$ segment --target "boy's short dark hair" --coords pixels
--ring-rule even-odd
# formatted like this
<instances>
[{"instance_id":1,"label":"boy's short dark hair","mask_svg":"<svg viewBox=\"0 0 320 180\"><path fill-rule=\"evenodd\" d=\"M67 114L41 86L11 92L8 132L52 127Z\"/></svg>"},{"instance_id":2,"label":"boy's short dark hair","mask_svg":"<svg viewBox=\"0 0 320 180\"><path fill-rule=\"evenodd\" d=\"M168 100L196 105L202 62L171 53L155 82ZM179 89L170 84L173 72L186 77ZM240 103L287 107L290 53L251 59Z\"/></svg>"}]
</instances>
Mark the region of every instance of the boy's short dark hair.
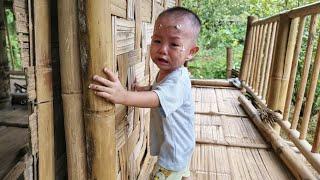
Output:
<instances>
[{"instance_id":1,"label":"boy's short dark hair","mask_svg":"<svg viewBox=\"0 0 320 180\"><path fill-rule=\"evenodd\" d=\"M186 8L177 6L175 7L169 8L160 13L158 17L159 18L169 15L172 15L180 17L188 17L188 18L191 22L193 27L195 27L195 31L196 37L195 36L196 40L200 31L201 25L201 21L197 14L196 14L192 11Z\"/></svg>"}]
</instances>

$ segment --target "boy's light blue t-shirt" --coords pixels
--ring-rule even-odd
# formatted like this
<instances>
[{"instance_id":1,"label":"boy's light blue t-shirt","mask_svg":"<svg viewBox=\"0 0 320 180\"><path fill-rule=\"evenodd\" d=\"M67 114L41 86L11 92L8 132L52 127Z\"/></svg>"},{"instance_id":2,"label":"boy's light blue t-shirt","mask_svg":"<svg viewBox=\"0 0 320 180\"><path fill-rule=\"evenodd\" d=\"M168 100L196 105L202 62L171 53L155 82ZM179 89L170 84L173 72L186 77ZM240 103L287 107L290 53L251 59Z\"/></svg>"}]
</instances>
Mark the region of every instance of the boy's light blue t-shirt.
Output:
<instances>
[{"instance_id":1,"label":"boy's light blue t-shirt","mask_svg":"<svg viewBox=\"0 0 320 180\"><path fill-rule=\"evenodd\" d=\"M180 67L168 75L161 82L153 84L152 90L157 93L160 101L160 107L151 109L150 130L150 137L151 155L155 156L159 156L158 164L167 169L174 171L180 171L185 169L190 161L195 146L194 113L194 103L192 98L191 85L190 79L188 74L188 70L184 67Z\"/></svg>"}]
</instances>

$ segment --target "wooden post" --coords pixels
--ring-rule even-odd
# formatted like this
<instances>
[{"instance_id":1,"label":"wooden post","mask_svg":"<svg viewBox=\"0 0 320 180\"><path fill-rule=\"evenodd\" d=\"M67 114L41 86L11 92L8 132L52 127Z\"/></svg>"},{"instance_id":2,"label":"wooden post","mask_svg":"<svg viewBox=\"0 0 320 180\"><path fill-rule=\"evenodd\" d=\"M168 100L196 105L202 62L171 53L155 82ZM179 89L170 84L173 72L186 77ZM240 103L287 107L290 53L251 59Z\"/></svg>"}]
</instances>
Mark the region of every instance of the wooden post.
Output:
<instances>
[{"instance_id":1,"label":"wooden post","mask_svg":"<svg viewBox=\"0 0 320 180\"><path fill-rule=\"evenodd\" d=\"M244 81L247 77L246 77L248 72L249 64L249 59L252 52L251 51L252 47L253 31L252 25L253 21L257 19L257 17L252 16L248 16L247 21L247 27L245 40L243 53L242 58L240 71L239 76L240 81Z\"/></svg>"},{"instance_id":2,"label":"wooden post","mask_svg":"<svg viewBox=\"0 0 320 180\"><path fill-rule=\"evenodd\" d=\"M61 84L64 113L64 123L66 139L67 160L68 168L68 179L73 180L87 179L86 158L84 128L82 105L82 88L79 51L78 31L77 4L77 0L58 0L58 12L59 34L60 61L61 75Z\"/></svg>"},{"instance_id":3,"label":"wooden post","mask_svg":"<svg viewBox=\"0 0 320 180\"><path fill-rule=\"evenodd\" d=\"M0 109L10 105L10 87L9 78L10 80L9 71L9 66L6 49L6 33L5 22L4 5L4 1L0 0Z\"/></svg>"},{"instance_id":4,"label":"wooden post","mask_svg":"<svg viewBox=\"0 0 320 180\"><path fill-rule=\"evenodd\" d=\"M103 71L104 66L113 70L112 41L111 4L111 0L97 0L93 1L87 0L79 0L79 9L80 51L81 56L83 85L84 115L86 138L88 174L88 179L108 179L112 180L116 179L116 159L117 155L116 151L115 134L115 109L114 105L95 95L92 90L87 88L92 81L93 74L94 75L106 76Z\"/></svg>"},{"instance_id":5,"label":"wooden post","mask_svg":"<svg viewBox=\"0 0 320 180\"><path fill-rule=\"evenodd\" d=\"M228 47L226 48L227 52L227 74L226 72L227 79L232 78L232 69L233 61L232 48L230 47Z\"/></svg>"},{"instance_id":6,"label":"wooden post","mask_svg":"<svg viewBox=\"0 0 320 180\"><path fill-rule=\"evenodd\" d=\"M288 79L285 78L286 76L289 72L283 71L285 70L284 66L290 63L291 65L291 62L286 62L286 57L285 59L286 54L287 44L289 34L290 22L290 18L285 14L281 14L280 17L279 27L275 49L275 54L273 62L273 67L270 79L271 79L270 88L271 90L268 96L267 103L268 101L268 107L273 110L279 110L283 113L285 103L285 99L287 90ZM276 131L280 132L280 126L277 125L274 127Z\"/></svg>"},{"instance_id":7,"label":"wooden post","mask_svg":"<svg viewBox=\"0 0 320 180\"><path fill-rule=\"evenodd\" d=\"M55 178L55 166L54 143L54 129L53 106L52 78L52 70L51 63L52 65L51 54L51 28L50 5L50 0L43 0L40 2L34 2L33 6L34 8L34 31L35 35L34 37L35 41L36 83L37 102L38 110L38 120L39 154L39 179L45 179L49 180Z\"/></svg>"}]
</instances>

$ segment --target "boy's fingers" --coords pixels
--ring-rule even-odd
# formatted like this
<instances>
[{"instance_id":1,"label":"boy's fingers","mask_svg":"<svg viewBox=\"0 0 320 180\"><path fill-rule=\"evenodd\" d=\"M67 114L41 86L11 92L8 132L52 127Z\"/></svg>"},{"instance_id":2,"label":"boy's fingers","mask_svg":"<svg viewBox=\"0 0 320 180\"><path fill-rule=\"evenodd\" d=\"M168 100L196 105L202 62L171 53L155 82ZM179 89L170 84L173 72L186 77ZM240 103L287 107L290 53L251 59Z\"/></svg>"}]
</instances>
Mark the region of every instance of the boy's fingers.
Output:
<instances>
[{"instance_id":1,"label":"boy's fingers","mask_svg":"<svg viewBox=\"0 0 320 180\"><path fill-rule=\"evenodd\" d=\"M111 95L105 92L97 92L96 90L95 94L108 100L112 99L111 98Z\"/></svg>"},{"instance_id":2,"label":"boy's fingers","mask_svg":"<svg viewBox=\"0 0 320 180\"><path fill-rule=\"evenodd\" d=\"M99 85L90 84L89 87L90 89L98 91L106 92L110 94L112 93L112 89L108 87Z\"/></svg>"},{"instance_id":3,"label":"boy's fingers","mask_svg":"<svg viewBox=\"0 0 320 180\"><path fill-rule=\"evenodd\" d=\"M94 80L106 86L111 87L112 86L112 82L107 79L104 78L97 75L96 74L93 78Z\"/></svg>"},{"instance_id":4,"label":"boy's fingers","mask_svg":"<svg viewBox=\"0 0 320 180\"><path fill-rule=\"evenodd\" d=\"M114 82L118 79L116 75L111 71L107 68L104 68L104 72L108 75L111 81Z\"/></svg>"}]
</instances>

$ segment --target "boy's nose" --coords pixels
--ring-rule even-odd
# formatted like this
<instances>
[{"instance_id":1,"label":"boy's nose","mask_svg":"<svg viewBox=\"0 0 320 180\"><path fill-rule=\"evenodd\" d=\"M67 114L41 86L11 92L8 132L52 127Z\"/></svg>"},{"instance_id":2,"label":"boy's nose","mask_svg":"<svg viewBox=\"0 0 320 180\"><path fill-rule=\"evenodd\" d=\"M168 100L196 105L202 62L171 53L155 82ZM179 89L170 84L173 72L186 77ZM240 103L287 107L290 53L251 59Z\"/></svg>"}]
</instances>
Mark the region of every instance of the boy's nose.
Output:
<instances>
[{"instance_id":1,"label":"boy's nose","mask_svg":"<svg viewBox=\"0 0 320 180\"><path fill-rule=\"evenodd\" d=\"M158 52L160 54L167 54L168 47L165 45L163 45L159 47Z\"/></svg>"}]
</instances>

